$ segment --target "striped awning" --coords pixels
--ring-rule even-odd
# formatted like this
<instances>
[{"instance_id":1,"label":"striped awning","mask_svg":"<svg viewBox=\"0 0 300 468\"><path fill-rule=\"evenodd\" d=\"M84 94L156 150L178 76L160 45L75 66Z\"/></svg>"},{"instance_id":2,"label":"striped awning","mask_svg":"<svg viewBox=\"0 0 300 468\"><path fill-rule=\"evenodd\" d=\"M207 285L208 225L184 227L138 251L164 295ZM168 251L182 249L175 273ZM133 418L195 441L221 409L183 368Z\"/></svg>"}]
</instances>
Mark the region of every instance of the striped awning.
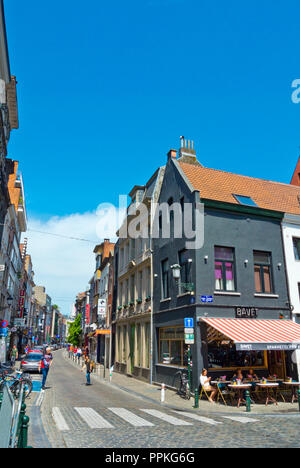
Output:
<instances>
[{"instance_id":1,"label":"striped awning","mask_svg":"<svg viewBox=\"0 0 300 468\"><path fill-rule=\"evenodd\" d=\"M213 318L204 318L200 319L226 336L235 343L238 350L291 350L300 349L300 325L290 320L269 320Z\"/></svg>"}]
</instances>

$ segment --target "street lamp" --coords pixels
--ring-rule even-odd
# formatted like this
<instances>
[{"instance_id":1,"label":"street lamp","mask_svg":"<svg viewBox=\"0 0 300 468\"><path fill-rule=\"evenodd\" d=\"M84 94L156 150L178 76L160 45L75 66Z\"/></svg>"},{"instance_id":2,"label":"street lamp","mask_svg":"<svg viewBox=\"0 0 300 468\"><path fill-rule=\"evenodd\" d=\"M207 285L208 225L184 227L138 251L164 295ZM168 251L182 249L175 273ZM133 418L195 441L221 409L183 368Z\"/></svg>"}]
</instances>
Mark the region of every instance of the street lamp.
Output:
<instances>
[{"instance_id":1,"label":"street lamp","mask_svg":"<svg viewBox=\"0 0 300 468\"><path fill-rule=\"evenodd\" d=\"M179 264L175 264L170 267L170 268L172 271L173 277L180 288L184 288L187 291L191 293L189 294L194 294L194 283L184 283L180 281L181 276L181 272L182 268ZM188 263L191 263L191 260L189 260Z\"/></svg>"}]
</instances>

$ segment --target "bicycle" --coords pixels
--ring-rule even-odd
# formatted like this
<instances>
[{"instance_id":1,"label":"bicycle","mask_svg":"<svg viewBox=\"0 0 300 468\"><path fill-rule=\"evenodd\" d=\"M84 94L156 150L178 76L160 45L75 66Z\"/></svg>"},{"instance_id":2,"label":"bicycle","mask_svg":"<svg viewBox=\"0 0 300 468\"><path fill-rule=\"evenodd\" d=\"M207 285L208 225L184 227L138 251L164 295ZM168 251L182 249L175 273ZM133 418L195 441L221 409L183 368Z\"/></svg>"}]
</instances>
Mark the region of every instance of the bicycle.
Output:
<instances>
[{"instance_id":1,"label":"bicycle","mask_svg":"<svg viewBox=\"0 0 300 468\"><path fill-rule=\"evenodd\" d=\"M0 389L5 382L8 384L9 388L13 395L16 399L18 398L21 390L21 384L24 383L24 389L25 399L29 396L32 391L33 386L31 377L27 374L20 371L16 371L16 375L12 375L14 369L1 365L0 366Z\"/></svg>"},{"instance_id":2,"label":"bicycle","mask_svg":"<svg viewBox=\"0 0 300 468\"><path fill-rule=\"evenodd\" d=\"M180 370L174 375L174 381L177 375L179 375L180 381L180 385L177 392L181 397L185 399L190 400L191 396L191 392L189 382L188 375L187 373Z\"/></svg>"}]
</instances>

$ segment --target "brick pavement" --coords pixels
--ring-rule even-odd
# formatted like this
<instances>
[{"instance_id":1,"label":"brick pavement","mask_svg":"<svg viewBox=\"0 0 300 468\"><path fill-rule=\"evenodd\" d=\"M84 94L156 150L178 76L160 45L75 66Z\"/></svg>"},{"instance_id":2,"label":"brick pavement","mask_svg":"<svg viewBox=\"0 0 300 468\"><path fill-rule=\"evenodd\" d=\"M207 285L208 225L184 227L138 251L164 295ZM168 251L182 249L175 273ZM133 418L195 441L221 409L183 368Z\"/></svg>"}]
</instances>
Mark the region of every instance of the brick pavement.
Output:
<instances>
[{"instance_id":1,"label":"brick pavement","mask_svg":"<svg viewBox=\"0 0 300 468\"><path fill-rule=\"evenodd\" d=\"M253 413L246 415L244 406L240 409L217 407L206 402L200 402L200 410L192 409L193 401L184 401L171 391L166 391L166 404L160 405L160 388L117 374L113 374L113 382L109 383L102 378L103 369L100 370L101 375L92 375L92 387L85 387L85 375L79 372L80 366L72 362L62 352L58 351L46 385L46 391L41 394L44 398L40 407L42 427L45 432L48 442L33 430L29 436L29 444L35 447L47 447L49 443L54 448L90 448L95 447L118 448L146 447L155 448L232 447L300 447L297 437L300 413L288 414L273 413L257 416ZM120 411L129 413L136 418L144 418L153 427L134 427L127 421L123 420ZM61 429L54 417L54 411L62 416L62 420L67 425L67 429ZM113 427L102 429L96 425L101 424L101 417ZM34 411L31 416L36 416L39 397L32 402ZM179 420L179 425L172 425L169 419L173 416ZM77 411L90 411L87 419ZM38 429L41 425L36 421L32 429ZM94 427L90 427L92 417L96 418ZM157 419L156 413L161 413L163 419ZM198 416L199 421L191 419Z\"/></svg>"},{"instance_id":2,"label":"brick pavement","mask_svg":"<svg viewBox=\"0 0 300 468\"><path fill-rule=\"evenodd\" d=\"M147 383L117 372L113 372L111 382L109 380L108 370L106 370L106 376L103 378L104 371L103 366L97 365L96 373L92 373L92 379L100 381L116 388L120 388L128 393L139 395L155 403L161 404L161 386L155 385L151 385ZM278 406L272 403L266 407L264 403L251 405L251 414L267 414L274 415L299 413L299 407L298 402L292 403L278 400ZM161 405L174 409L196 411L193 407L194 403L194 398L187 400L181 398L174 390L166 388L165 393L165 401ZM203 399L199 401L199 411L212 414L225 413L241 414L246 412L245 404L239 408L231 405L226 406L223 404L213 404ZM68 357L64 351L64 358L73 365L80 368L81 366Z\"/></svg>"}]
</instances>

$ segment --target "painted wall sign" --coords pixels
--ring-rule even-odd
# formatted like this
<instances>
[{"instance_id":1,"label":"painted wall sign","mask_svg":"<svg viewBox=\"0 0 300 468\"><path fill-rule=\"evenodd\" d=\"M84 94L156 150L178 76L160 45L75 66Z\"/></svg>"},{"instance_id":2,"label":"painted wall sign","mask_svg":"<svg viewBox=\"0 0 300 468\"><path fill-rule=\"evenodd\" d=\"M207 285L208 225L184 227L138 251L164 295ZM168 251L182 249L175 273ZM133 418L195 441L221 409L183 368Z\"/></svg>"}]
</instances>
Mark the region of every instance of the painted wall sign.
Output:
<instances>
[{"instance_id":1,"label":"painted wall sign","mask_svg":"<svg viewBox=\"0 0 300 468\"><path fill-rule=\"evenodd\" d=\"M236 319L237 318L257 318L258 308L250 307L236 307L235 312Z\"/></svg>"}]
</instances>

